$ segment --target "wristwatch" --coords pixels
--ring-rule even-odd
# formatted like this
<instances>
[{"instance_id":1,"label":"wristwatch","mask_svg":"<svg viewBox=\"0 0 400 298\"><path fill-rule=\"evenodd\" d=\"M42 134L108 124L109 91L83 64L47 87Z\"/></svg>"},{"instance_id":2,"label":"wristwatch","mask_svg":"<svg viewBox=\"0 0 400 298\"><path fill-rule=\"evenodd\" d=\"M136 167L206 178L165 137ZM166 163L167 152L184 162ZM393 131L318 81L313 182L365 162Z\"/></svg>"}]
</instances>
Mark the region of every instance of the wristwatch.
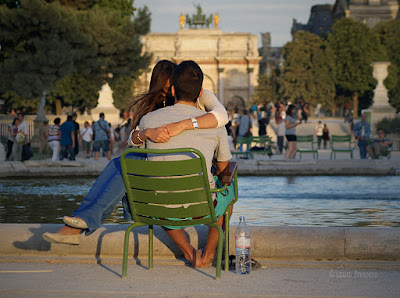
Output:
<instances>
[{"instance_id":1,"label":"wristwatch","mask_svg":"<svg viewBox=\"0 0 400 298\"><path fill-rule=\"evenodd\" d=\"M193 129L197 129L199 126L197 121L196 118L191 118L192 123L193 127Z\"/></svg>"}]
</instances>

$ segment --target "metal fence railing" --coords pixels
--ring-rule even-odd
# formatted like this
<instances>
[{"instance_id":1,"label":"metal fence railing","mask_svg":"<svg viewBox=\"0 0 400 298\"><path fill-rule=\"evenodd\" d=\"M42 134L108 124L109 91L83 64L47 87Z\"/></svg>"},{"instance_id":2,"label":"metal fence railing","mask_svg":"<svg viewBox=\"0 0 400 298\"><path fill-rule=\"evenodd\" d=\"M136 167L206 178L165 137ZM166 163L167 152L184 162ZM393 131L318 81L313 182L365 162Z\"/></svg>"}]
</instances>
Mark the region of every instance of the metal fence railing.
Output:
<instances>
[{"instance_id":1,"label":"metal fence railing","mask_svg":"<svg viewBox=\"0 0 400 298\"><path fill-rule=\"evenodd\" d=\"M8 126L11 122L12 124L12 120L0 120L0 133L1 139L6 138L7 140L8 134ZM27 122L28 126L28 132L29 140L31 139L34 134L34 121L32 120L24 120Z\"/></svg>"}]
</instances>

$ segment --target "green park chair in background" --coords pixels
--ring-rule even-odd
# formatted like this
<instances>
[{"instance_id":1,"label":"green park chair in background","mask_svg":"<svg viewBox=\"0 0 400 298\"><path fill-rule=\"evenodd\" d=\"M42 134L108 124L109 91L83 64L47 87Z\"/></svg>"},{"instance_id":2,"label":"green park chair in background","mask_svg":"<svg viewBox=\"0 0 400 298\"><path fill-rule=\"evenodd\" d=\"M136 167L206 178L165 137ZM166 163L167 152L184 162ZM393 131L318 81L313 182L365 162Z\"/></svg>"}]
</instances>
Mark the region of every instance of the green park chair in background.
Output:
<instances>
[{"instance_id":1,"label":"green park chair in background","mask_svg":"<svg viewBox=\"0 0 400 298\"><path fill-rule=\"evenodd\" d=\"M313 140L313 135L307 135L303 136L297 136L297 148L296 153L299 152L300 156L300 160L301 158L302 153L312 153L315 160L315 156L318 160L318 143Z\"/></svg>"},{"instance_id":2,"label":"green park chair in background","mask_svg":"<svg viewBox=\"0 0 400 298\"><path fill-rule=\"evenodd\" d=\"M224 192L234 178L235 198L231 204L237 201L237 164L231 162L221 177L224 184L223 188L210 189L205 159L201 152L193 148L173 149L160 150L132 148L124 151L120 158L122 173L126 189L128 201L134 222L126 229L124 244L122 278L126 278L130 230L136 227L149 225L149 239L148 268L153 269L153 225L185 227L204 224L218 229L219 237L217 254L216 279L220 279L222 257L223 231L217 223L212 196L212 193ZM192 157L185 160L163 161L155 161L129 158L129 153L139 153L151 155L182 154ZM226 217L225 226L225 270L228 270L229 250L229 217ZM229 205L224 214L228 215ZM167 205L176 205L174 209ZM188 208L187 204L191 204Z\"/></svg>"},{"instance_id":3,"label":"green park chair in background","mask_svg":"<svg viewBox=\"0 0 400 298\"><path fill-rule=\"evenodd\" d=\"M250 137L251 139L251 143L255 143L256 145L257 146L251 148L250 151L252 155L257 154L268 155L271 160L271 158L272 154L273 156L272 150L275 146L274 147L274 143L268 135L265 135L261 136L256 136Z\"/></svg>"},{"instance_id":4,"label":"green park chair in background","mask_svg":"<svg viewBox=\"0 0 400 298\"><path fill-rule=\"evenodd\" d=\"M233 156L244 156L248 155L248 158L251 159L253 158L252 152L250 150L252 141L252 137L236 137L236 145L239 149L240 144L241 146L242 144L243 152L237 151L233 151L231 152ZM248 152L247 150L248 148Z\"/></svg>"},{"instance_id":5,"label":"green park chair in background","mask_svg":"<svg viewBox=\"0 0 400 298\"><path fill-rule=\"evenodd\" d=\"M353 160L353 151L354 151L356 147L356 143L355 141L351 141L351 136L349 135L339 136L341 135L332 135L330 140L331 152L330 158L331 160L333 155L336 160L336 153L350 153L351 160L352 158Z\"/></svg>"}]
</instances>

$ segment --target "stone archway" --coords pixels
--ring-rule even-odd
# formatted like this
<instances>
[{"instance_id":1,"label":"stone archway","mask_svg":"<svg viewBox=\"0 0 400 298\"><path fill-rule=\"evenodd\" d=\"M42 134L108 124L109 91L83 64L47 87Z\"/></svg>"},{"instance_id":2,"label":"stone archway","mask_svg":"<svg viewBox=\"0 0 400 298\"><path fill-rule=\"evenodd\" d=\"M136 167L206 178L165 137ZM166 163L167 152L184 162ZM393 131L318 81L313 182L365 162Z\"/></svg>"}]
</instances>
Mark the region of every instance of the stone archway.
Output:
<instances>
[{"instance_id":1,"label":"stone archway","mask_svg":"<svg viewBox=\"0 0 400 298\"><path fill-rule=\"evenodd\" d=\"M203 88L206 89L210 90L212 92L217 96L217 92L216 85L212 78L208 75L204 73L203 72L204 77L203 82Z\"/></svg>"},{"instance_id":2,"label":"stone archway","mask_svg":"<svg viewBox=\"0 0 400 298\"><path fill-rule=\"evenodd\" d=\"M242 112L245 108L245 100L241 97L237 95L235 95L227 102L225 106L228 111L233 111L237 110L237 112L242 113Z\"/></svg>"}]
</instances>

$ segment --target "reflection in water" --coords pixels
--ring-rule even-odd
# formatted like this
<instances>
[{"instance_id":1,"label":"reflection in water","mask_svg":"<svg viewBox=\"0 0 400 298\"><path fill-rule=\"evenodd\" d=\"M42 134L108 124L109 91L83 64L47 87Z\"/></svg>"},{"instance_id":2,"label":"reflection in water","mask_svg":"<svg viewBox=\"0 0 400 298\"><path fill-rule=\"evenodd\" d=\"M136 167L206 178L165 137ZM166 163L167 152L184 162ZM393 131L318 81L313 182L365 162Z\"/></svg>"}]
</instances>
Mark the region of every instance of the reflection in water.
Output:
<instances>
[{"instance_id":1,"label":"reflection in water","mask_svg":"<svg viewBox=\"0 0 400 298\"><path fill-rule=\"evenodd\" d=\"M314 177L239 177L239 200L235 205L231 223L237 225L240 214L246 216L246 221L251 225L260 225L281 226L286 225L309 226L384 226L399 227L400 195L399 191L400 177L393 176L381 177L347 177L318 176ZM62 223L63 215L71 215L83 199L93 183L94 179L71 179L64 181L59 179L27 180L14 181L10 180L0 180L0 223ZM121 203L114 210L111 216L107 219L106 223L124 222Z\"/></svg>"}]
</instances>

